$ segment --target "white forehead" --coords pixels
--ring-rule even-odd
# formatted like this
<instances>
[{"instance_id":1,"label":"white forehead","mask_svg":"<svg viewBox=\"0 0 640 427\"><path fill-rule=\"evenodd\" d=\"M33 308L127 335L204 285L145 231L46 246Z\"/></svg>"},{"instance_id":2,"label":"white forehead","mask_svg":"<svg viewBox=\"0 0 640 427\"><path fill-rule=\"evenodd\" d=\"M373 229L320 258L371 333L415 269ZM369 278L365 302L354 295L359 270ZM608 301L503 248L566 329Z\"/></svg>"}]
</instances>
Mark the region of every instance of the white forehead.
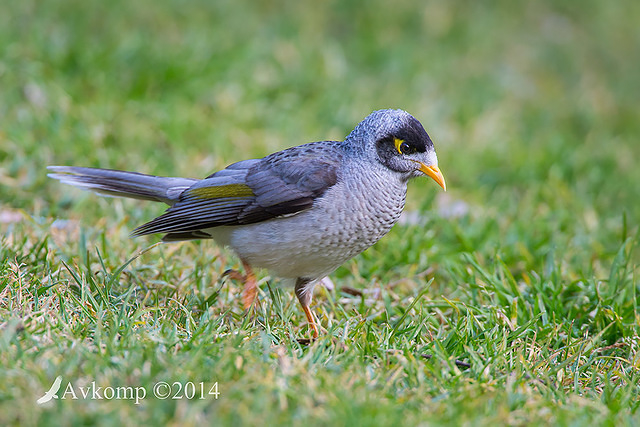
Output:
<instances>
[{"instance_id":1,"label":"white forehead","mask_svg":"<svg viewBox=\"0 0 640 427\"><path fill-rule=\"evenodd\" d=\"M429 165L438 166L438 161L437 156L435 150L428 150L426 154L427 154L427 164Z\"/></svg>"}]
</instances>

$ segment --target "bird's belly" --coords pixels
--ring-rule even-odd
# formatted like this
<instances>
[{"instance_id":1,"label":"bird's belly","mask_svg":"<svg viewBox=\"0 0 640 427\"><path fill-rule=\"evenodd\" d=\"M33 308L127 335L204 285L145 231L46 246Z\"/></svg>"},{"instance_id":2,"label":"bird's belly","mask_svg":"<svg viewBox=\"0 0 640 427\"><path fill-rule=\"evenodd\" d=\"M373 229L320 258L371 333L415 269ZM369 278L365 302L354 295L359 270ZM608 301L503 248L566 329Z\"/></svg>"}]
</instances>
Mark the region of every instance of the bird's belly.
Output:
<instances>
[{"instance_id":1,"label":"bird's belly","mask_svg":"<svg viewBox=\"0 0 640 427\"><path fill-rule=\"evenodd\" d=\"M352 200L341 198L337 204L334 197L318 201L313 208L289 217L282 217L258 223L239 226L227 227L221 242L228 245L244 260L254 267L265 268L278 277L287 278L303 277L313 279L319 279L329 274L342 264L367 249L388 232L398 219L404 203L404 192L400 199L391 203L393 208L379 209L365 200ZM361 202L369 206L359 206ZM324 202L333 199L332 203Z\"/></svg>"}]
</instances>

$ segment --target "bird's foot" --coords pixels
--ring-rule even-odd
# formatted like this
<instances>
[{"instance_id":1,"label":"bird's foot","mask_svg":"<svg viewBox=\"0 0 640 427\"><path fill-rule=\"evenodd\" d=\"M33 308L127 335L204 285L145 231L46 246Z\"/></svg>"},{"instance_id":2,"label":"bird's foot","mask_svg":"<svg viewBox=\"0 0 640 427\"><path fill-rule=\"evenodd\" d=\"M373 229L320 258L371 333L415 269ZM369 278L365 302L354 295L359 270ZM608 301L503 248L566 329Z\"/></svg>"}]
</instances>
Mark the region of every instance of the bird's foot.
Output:
<instances>
[{"instance_id":1,"label":"bird's foot","mask_svg":"<svg viewBox=\"0 0 640 427\"><path fill-rule=\"evenodd\" d=\"M241 274L238 270L230 269L226 270L221 277L228 277L232 280L243 282L244 284L242 295L244 309L248 311L252 308L257 298L257 279L251 268L244 260L242 263L247 274Z\"/></svg>"},{"instance_id":2,"label":"bird's foot","mask_svg":"<svg viewBox=\"0 0 640 427\"><path fill-rule=\"evenodd\" d=\"M302 308L304 312L307 319L309 328L312 330L313 334L312 341L318 338L319 334L318 328L314 317L312 312L309 307L310 306L304 306L303 304Z\"/></svg>"},{"instance_id":3,"label":"bird's foot","mask_svg":"<svg viewBox=\"0 0 640 427\"><path fill-rule=\"evenodd\" d=\"M221 277L229 277L231 280L245 282L246 278L246 276L239 271L234 269L226 269L228 270L224 271Z\"/></svg>"}]
</instances>

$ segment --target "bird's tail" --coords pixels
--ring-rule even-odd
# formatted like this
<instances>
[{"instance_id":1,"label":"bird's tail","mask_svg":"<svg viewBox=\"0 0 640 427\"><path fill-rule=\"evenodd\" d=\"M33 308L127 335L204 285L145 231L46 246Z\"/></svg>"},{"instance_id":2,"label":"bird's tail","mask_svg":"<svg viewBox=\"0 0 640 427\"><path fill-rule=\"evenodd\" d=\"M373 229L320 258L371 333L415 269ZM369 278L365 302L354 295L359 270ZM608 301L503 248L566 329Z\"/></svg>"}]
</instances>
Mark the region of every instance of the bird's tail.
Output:
<instances>
[{"instance_id":1,"label":"bird's tail","mask_svg":"<svg viewBox=\"0 0 640 427\"><path fill-rule=\"evenodd\" d=\"M171 205L177 202L181 193L199 180L194 179L174 177L161 177L131 172L105 169L63 166L49 166L48 169L53 172L47 175L66 184L93 191L99 195L114 197L123 197L164 202Z\"/></svg>"}]
</instances>

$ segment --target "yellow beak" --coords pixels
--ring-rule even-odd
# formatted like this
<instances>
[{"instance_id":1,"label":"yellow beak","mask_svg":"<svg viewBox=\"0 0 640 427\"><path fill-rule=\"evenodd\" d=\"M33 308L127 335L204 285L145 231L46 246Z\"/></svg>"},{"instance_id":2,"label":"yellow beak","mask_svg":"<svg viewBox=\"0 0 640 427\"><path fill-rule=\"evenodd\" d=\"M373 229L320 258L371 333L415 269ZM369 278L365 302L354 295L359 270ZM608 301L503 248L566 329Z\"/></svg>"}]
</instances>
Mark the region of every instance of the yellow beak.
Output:
<instances>
[{"instance_id":1,"label":"yellow beak","mask_svg":"<svg viewBox=\"0 0 640 427\"><path fill-rule=\"evenodd\" d=\"M443 188L444 191L446 191L446 186L445 179L443 175L437 166L428 166L420 162L420 166L419 170L432 179Z\"/></svg>"}]
</instances>

